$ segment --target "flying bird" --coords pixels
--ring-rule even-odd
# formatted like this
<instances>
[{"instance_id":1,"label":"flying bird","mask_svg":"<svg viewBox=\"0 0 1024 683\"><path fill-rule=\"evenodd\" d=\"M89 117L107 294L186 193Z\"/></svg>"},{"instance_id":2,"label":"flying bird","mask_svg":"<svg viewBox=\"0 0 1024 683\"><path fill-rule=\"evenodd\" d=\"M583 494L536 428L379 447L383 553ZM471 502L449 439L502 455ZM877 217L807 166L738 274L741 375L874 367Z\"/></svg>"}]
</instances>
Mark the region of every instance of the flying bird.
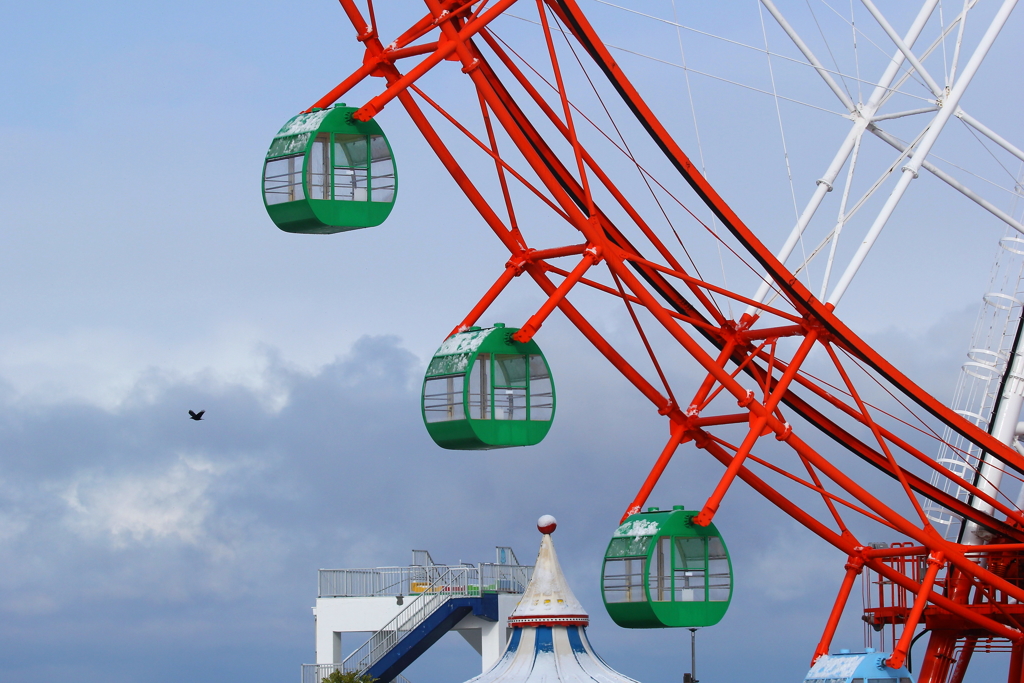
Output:
<instances>
[{"instance_id":1,"label":"flying bird","mask_svg":"<svg viewBox=\"0 0 1024 683\"><path fill-rule=\"evenodd\" d=\"M206 410L202 410L197 413L189 410L190 419L197 421L201 421Z\"/></svg>"}]
</instances>

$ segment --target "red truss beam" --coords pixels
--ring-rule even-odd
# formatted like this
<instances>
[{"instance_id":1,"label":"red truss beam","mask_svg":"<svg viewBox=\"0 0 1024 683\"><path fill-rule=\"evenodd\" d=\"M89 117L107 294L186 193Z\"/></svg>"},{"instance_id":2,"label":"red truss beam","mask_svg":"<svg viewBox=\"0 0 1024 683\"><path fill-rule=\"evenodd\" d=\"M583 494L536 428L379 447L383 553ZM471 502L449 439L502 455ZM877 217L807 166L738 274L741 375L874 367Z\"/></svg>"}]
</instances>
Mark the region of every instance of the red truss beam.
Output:
<instances>
[{"instance_id":1,"label":"red truss beam","mask_svg":"<svg viewBox=\"0 0 1024 683\"><path fill-rule=\"evenodd\" d=\"M546 297L534 316L521 326L519 339L530 339L554 310L561 311L612 365L669 419L669 439L626 514L640 509L680 444L692 442L727 468L695 521L709 524L737 478L848 556L847 571L815 656L826 653L856 574L865 566L917 598L891 662L897 665L908 650L914 622L947 614L958 623L930 641L920 683L944 682L957 643L966 632L1007 639L1021 652L1022 633L1012 613L995 598L1002 595L1024 602L1024 589L987 561L998 553L1014 557L1024 555L1024 515L935 464L932 459L877 421L884 414L865 403L834 348L847 352L937 420L1018 472L1024 473L1024 458L931 397L858 337L800 283L753 234L696 169L625 76L574 0L537 0L538 17L554 80L554 106L542 95L488 27L516 1L424 0L428 13L386 47L353 0L339 0L366 49L363 64L313 106L327 106L368 77L382 77L387 86L359 109L355 117L367 121L390 102L398 100L461 190L511 254L503 272L454 331L473 325L515 277L525 274L536 282ZM667 159L754 260L768 273L791 312L762 304L688 273L580 139L554 42L551 18L561 22L599 68ZM614 297L625 305L664 387L660 391L603 338L569 299L579 283ZM800 438L783 412L794 413L852 454L899 482L917 513L913 522L852 478L831 451L827 457ZM478 99L487 140L479 139L417 86L424 76L447 61L459 63ZM910 552L884 553L864 547L846 527L836 503L912 538L915 552L933 557L928 574L915 580L886 562ZM492 159L508 222L500 217L419 107L418 96ZM530 248L517 222L510 182L519 182L579 234L580 244L542 249ZM688 404L679 404L634 307L642 308L707 374ZM990 530L999 543L982 552L946 541L933 529L917 501L918 494ZM753 473L751 462L820 494L837 532ZM557 132L552 144L541 134L477 45L479 38ZM850 404L800 370L805 358L816 347L825 349L846 386ZM995 509L991 515L977 510L911 472L899 461L908 457L931 468ZM667 265L646 258L594 200L596 187L607 193ZM806 472L805 480L753 453L768 434L791 449ZM497 146L500 129L537 179L533 183L508 163ZM754 305L759 314L729 321L713 297ZM827 409L870 429L872 443L865 443L822 411ZM745 435L735 448L710 430L742 429ZM778 358L779 338L796 338L797 352L788 359ZM717 415L701 414L731 397L741 407ZM570 271L549 264L549 259L577 257ZM572 150L569 166L551 146L565 144ZM616 287L599 283L592 274L607 269ZM757 329L759 317L775 316L783 323ZM946 568L943 591L934 589L941 568ZM399 60L413 60L408 71L398 70Z\"/></svg>"},{"instance_id":2,"label":"red truss beam","mask_svg":"<svg viewBox=\"0 0 1024 683\"><path fill-rule=\"evenodd\" d=\"M602 70L658 146L705 203L760 264L797 309L823 326L852 353L867 363L888 381L942 422L1019 472L1024 473L1024 459L1011 448L964 419L919 387L873 349L835 316L831 307L818 301L749 229L703 177L660 122L618 66L574 0L548 0L548 4L555 10Z\"/></svg>"}]
</instances>

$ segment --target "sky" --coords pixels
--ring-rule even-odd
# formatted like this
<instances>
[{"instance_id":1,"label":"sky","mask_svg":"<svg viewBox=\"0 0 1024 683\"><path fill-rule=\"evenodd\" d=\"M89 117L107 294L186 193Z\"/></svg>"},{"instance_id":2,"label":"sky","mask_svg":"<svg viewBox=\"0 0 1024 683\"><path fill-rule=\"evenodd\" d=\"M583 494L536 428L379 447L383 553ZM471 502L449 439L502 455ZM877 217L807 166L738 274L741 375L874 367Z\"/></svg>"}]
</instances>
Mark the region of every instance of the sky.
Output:
<instances>
[{"instance_id":1,"label":"sky","mask_svg":"<svg viewBox=\"0 0 1024 683\"><path fill-rule=\"evenodd\" d=\"M606 541L664 442L666 424L557 312L537 335L558 385L558 416L546 441L533 448L464 453L440 450L427 437L419 413L419 388L429 356L496 278L508 258L404 115L393 105L378 115L398 158L401 187L393 216L381 227L323 237L287 234L274 228L260 201L260 170L273 133L357 68L363 55L338 4L324 1L141 4L110 0L85 5L62 2L5 3L0 28L0 143L8 160L0 174L0 525L0 680L15 682L72 676L82 682L296 681L301 663L312 661L316 569L406 564L412 548L427 548L438 562L489 561L495 545L511 545L523 562L534 557L536 517L549 512L560 520L555 542L571 586L592 615L591 640L610 665L641 682L679 680L688 666L688 632L619 630L603 613L597 579ZM660 0L618 3L686 29L590 0L580 1L618 60L718 190L771 248L780 245L848 127L831 92L797 59L800 55L754 1L689 4ZM1004 225L929 176L921 175L838 310L856 331L941 400L950 399ZM722 624L699 633L702 681L801 681L842 576L843 557L744 487L735 487L715 521L729 542L736 574L734 602ZM1018 9L968 92L963 108L1021 147L1024 86L1018 64L1024 21ZM837 4L778 1L779 7L838 71L876 78L885 37L857 5L864 33L855 54ZM935 151L974 189L1020 219L1011 188L1020 162L954 124ZM699 451L683 449L673 462L650 503L699 506L721 469ZM405 674L414 683L457 683L479 673L479 657L458 636L450 634ZM581 294L591 320L615 345L641 352L625 310ZM543 303L537 289L518 279L482 319L519 325ZM455 64L423 81L454 112L471 112L477 104ZM394 0L376 7L384 31L398 32L423 14L419 2ZM851 604L834 646L860 646L859 603ZM863 189L894 156L878 145L865 150ZM494 30L529 47L532 24L505 16ZM911 7L879 2L899 31L910 24ZM682 360L668 373L690 392L700 377ZM979 683L1004 664L988 654L967 679ZM996 6L987 0L966 33L974 41ZM524 212L524 231L547 229L541 212ZM919 107L921 89L909 87L895 109ZM348 96L349 103L366 101L380 85L368 82ZM890 129L907 139L919 124L899 118ZM692 248L718 266L707 240L695 235ZM656 173L664 164L638 141L637 151ZM941 73L952 57L937 51L925 64ZM728 273L734 286L751 291L751 273ZM708 35L762 47L769 39L774 57ZM524 1L510 12L526 20L537 11ZM488 163L477 156L466 168L483 177ZM202 423L188 421L188 409L208 411ZM689 91L680 68L682 44L689 69ZM858 99L857 80L842 83Z\"/></svg>"}]
</instances>

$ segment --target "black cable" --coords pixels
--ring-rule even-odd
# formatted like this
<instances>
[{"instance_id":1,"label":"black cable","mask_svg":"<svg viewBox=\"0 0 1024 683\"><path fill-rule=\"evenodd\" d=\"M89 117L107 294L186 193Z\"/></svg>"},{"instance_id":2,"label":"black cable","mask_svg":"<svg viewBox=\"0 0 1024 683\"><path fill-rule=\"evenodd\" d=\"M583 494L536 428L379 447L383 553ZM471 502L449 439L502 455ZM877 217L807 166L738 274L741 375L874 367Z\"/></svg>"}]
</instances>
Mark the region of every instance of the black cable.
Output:
<instances>
[{"instance_id":1,"label":"black cable","mask_svg":"<svg viewBox=\"0 0 1024 683\"><path fill-rule=\"evenodd\" d=\"M914 644L924 635L931 630L927 628L913 638L908 649L907 656L907 669L909 673L913 673L912 668L912 652Z\"/></svg>"}]
</instances>

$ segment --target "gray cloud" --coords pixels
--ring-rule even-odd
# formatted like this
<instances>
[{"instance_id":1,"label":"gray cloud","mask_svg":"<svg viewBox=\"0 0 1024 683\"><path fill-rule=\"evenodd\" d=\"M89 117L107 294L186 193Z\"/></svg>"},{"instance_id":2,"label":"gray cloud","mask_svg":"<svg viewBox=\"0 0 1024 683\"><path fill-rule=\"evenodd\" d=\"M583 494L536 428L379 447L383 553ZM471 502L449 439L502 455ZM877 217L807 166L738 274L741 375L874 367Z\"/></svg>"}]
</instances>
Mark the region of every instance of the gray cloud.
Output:
<instances>
[{"instance_id":1,"label":"gray cloud","mask_svg":"<svg viewBox=\"0 0 1024 683\"><path fill-rule=\"evenodd\" d=\"M364 56L338 9L317 2L129 4L117 1L93 6L27 4L5 14L0 65L9 106L0 110L0 141L12 162L0 168L0 291L0 583L0 679L7 681L295 681L299 663L312 658L312 605L317 567L403 564L411 547L428 547L440 561L488 559L495 544L510 544L528 561L537 541L532 522L544 511L559 516L559 553L578 595L593 615L592 640L615 667L646 682L679 679L687 657L686 633L622 631L604 617L596 584L606 538L666 439L666 423L557 315L541 334L559 385L559 416L547 440L537 448L457 454L433 447L421 426L416 397L423 358L472 306L507 258L401 112L391 105L378 117L395 146L402 176L402 198L385 226L325 239L286 235L273 228L259 201L259 169L268 140L280 124L338 82ZM846 320L936 396L949 397L1001 226L960 196L950 199L924 174L839 309ZM800 681L840 580L844 558L738 483L717 518L733 553L737 575L736 601L721 627L700 633L706 681ZM773 99L694 76L692 87L710 179L771 248L781 243L794 220ZM848 123L781 103L798 203L806 201ZM617 57L688 152L698 149L678 70L622 53ZM1017 71L997 68L979 75L966 106L1010 139L1019 128ZM687 445L670 466L651 503L700 505L722 467ZM684 33L689 66L771 90L763 53L741 54ZM679 40L669 25L652 28L590 3L599 31L613 42L678 60ZM752 5L679 4L681 21L756 45L765 40ZM409 673L414 683L459 682L473 673L478 659L458 638L446 639ZM646 368L626 314L587 294L573 292L602 333ZM801 67L775 62L780 93L831 107L831 94ZM456 115L478 104L458 70L447 69L421 83ZM520 278L495 305L490 320L522 321L540 305L538 291ZM570 230L557 235L548 215L524 208L518 216L533 246L549 246L578 238ZM985 150L970 140L941 152L956 163L982 155L981 175L1003 177ZM680 394L696 380L691 361L676 354L664 364ZM412 0L389 0L385 34L424 9ZM995 48L1012 64L1022 31L1018 15ZM857 645L861 638L855 599L835 645ZM862 467L827 440L808 434L810 441L851 470ZM636 140L639 158L662 178L671 178L658 155ZM702 242L696 258L717 279L718 252ZM729 271L729 285L749 294L755 273ZM466 164L475 181L492 167L482 155ZM891 150L865 145L864 157L891 163ZM889 55L864 50L864 74ZM819 49L813 21L791 17ZM637 203L647 194L636 178L623 185ZM975 682L986 678L989 655L971 666ZM351 104L375 95L368 84L347 96ZM207 408L209 420L191 424L187 409ZM509 38L523 27L511 18L497 29ZM1003 205L1005 199L979 181L975 189ZM869 472L865 476L887 494L892 484ZM831 223L840 192L833 192L824 222ZM859 233L848 229L842 249L855 248ZM782 36L769 25L773 48L782 49ZM691 251L701 236L682 230ZM367 331L403 336L361 339Z\"/></svg>"},{"instance_id":2,"label":"gray cloud","mask_svg":"<svg viewBox=\"0 0 1024 683\"><path fill-rule=\"evenodd\" d=\"M513 544L523 561L531 560L538 539L532 521L548 511L561 520L556 539L569 579L593 617L592 637L602 655L621 671L650 682L680 668L685 649L679 632L623 632L603 614L597 585L603 548L620 512L662 445L664 423L609 373L556 372L560 398L558 419L550 437L538 447L477 453L441 451L428 441L420 422L417 393L422 362L392 337L365 337L344 356L314 372L297 369L268 351L261 390L217 380L210 372L178 380L151 371L115 410L79 403L40 404L14 398L5 403L0 425L0 593L0 630L7 644L0 658L5 681L73 673L79 681L280 680L296 676L298 663L312 659L311 613L317 567L404 564L412 547L427 547L439 561L487 561L494 545ZM739 639L756 660L779 671L778 680L799 680L841 577L843 558L740 484L731 493L717 521L732 549L737 576L735 603L721 628L701 632L707 679L738 680L751 675L752 659L725 656ZM698 506L721 467L684 446L651 502ZM408 672L416 683L441 683L472 674L479 661L469 647L452 635ZM569 350L570 341L555 324L547 341L555 358ZM856 614L851 614L839 638L859 643ZM197 424L187 419L186 408L207 408L207 419ZM57 648L49 644L54 632L71 633Z\"/></svg>"}]
</instances>

